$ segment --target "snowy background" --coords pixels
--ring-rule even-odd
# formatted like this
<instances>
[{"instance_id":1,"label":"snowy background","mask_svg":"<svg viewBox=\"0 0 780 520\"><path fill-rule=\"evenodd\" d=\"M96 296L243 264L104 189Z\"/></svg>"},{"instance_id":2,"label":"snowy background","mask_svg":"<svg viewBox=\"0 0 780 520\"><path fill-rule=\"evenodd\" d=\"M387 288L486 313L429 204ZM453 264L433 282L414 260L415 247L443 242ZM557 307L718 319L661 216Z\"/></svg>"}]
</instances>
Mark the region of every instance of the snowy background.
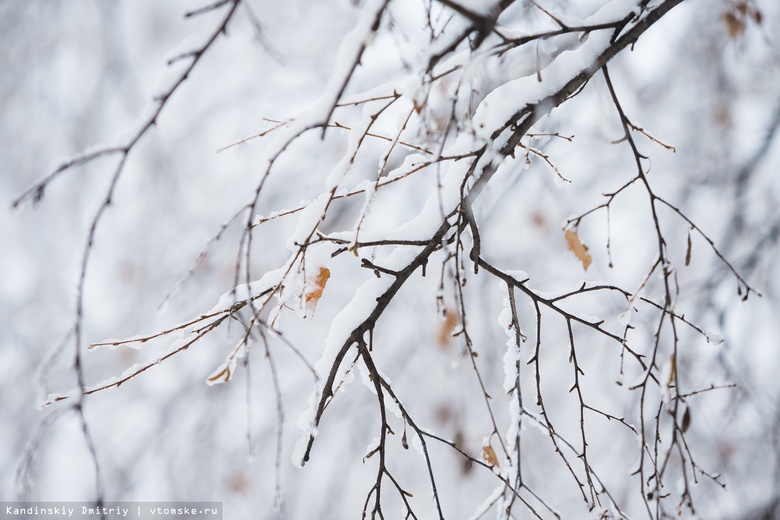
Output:
<instances>
[{"instance_id":1,"label":"snowy background","mask_svg":"<svg viewBox=\"0 0 780 520\"><path fill-rule=\"evenodd\" d=\"M684 394L719 387L690 396L685 457L675 450L664 473L665 513L676 514L687 479L695 509L702 518L751 518L780 501L780 349L778 241L780 237L780 147L775 132L780 123L780 13L775 2L683 1L610 63L610 77L627 117L667 147L634 132L654 192L683 212L717 247L668 207L658 212L674 283L674 311L706 333L677 322L677 357L668 327L662 332L655 373L662 383L647 386L645 429L649 451L655 450L655 414L668 395L673 365ZM312 202L333 186L358 129L381 104L338 108L329 122L349 127L309 131L280 153L252 211L230 220L253 199L275 150L302 125L317 118L349 69L350 54L382 2L244 0L216 41L165 105L155 124L131 150L111 201L98 225L84 282L80 353L87 388L120 376L193 338L192 327L127 347L88 349L90 344L156 334L234 302L233 287L284 267L323 211L317 208L269 220L253 228L250 273L246 275L244 223ZM260 326L227 384L205 384L245 336L240 320L229 320L195 344L122 384L87 396L82 405L97 455L103 498L110 501L223 501L227 518L359 518L377 476L379 419L373 379L353 349L343 366L345 380L313 433L306 420L342 331L373 305L371 289L388 285L393 276L360 266L364 260L391 270L415 249L371 247L333 254L357 239L430 240L440 208L425 212L426 201L447 206L447 174L465 166L465 160L443 162L379 189L367 212L365 194L333 200L318 231L343 243L320 241L306 249L304 270L259 315L282 335ZM190 60L167 61L208 41L233 4L185 19L189 1L0 2L0 189L5 213L0 222L0 500L95 500L95 468L72 397L41 409L50 394L66 394L79 386L74 365L77 290L89 228L102 204L120 157L104 157L64 172L47 186L39 203L13 201L72 156L101 147L123 145L144 125L158 95L169 90ZM443 443L426 440L445 517L503 517L494 500L504 487L494 473L513 479L521 468L525 498L542 518L581 518L621 512L633 518L659 514L653 499L648 513L638 475L639 436L615 417L640 431L640 368L616 343L586 327L573 326L583 391L589 404L614 416L585 414L590 473L574 453L583 446L566 321L552 312L542 315L540 359L530 365L537 337L534 304L516 290L519 326L528 339L520 346L520 384L511 395L514 354L506 285L481 269L474 275L468 228L460 258L451 259L455 244L433 254L423 277L418 269L373 328L373 359L419 426L453 442L471 457L490 462L483 449L490 444L500 463L492 470L474 464ZM605 208L584 217L576 231L593 259L588 269L567 247L563 224L599 205L637 173L619 118L603 75L597 72L580 93L540 120L522 142L540 153L506 158L474 204L483 257L546 298L578 289L583 283L612 285L659 302L665 297L659 271L645 279L659 252L647 193L636 182ZM349 83L344 100L399 93L402 99L383 113L372 130L401 144L367 136L340 188L373 186L379 168L393 176L426 150L450 150L456 134L478 141L505 118L536 83L541 90L582 64L601 40L564 35L521 47L501 57L470 51L466 40L441 59L457 70L425 88L426 61L471 21L439 3L392 0ZM637 6L638 1L554 0L512 3L497 22L508 39L557 29L552 14L569 25L613 21ZM647 305L628 312L624 296L596 291L565 301L567 312L604 319L604 328L620 336L630 320L629 346L650 356L660 315ZM387 464L421 518L436 517L429 476L418 438L387 406L393 432L387 443ZM524 407L536 414L537 365L548 415L579 478L594 473L606 489L592 512L542 424L523 416L520 456L501 449L518 418L512 404L520 388ZM401 518L406 510L392 482L384 479L382 501L386 518ZM300 441L315 433L310 462L300 469ZM289 125L231 148L218 150L292 119ZM529 508L514 504L514 518L534 518ZM476 13L489 12L481 2L461 2ZM729 265L757 292L748 296ZM689 457L717 482L680 461ZM501 42L494 33L484 42L485 50ZM312 280L327 265L327 284ZM446 126L454 109L459 125Z\"/></svg>"}]
</instances>

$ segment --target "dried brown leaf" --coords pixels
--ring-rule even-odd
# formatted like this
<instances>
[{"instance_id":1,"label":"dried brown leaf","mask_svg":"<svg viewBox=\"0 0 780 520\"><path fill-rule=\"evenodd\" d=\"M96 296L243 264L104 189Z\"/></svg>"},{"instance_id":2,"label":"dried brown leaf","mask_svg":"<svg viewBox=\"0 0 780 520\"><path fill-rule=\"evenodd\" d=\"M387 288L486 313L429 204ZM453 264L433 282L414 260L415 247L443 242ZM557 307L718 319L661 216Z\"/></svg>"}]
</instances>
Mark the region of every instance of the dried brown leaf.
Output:
<instances>
[{"instance_id":1,"label":"dried brown leaf","mask_svg":"<svg viewBox=\"0 0 780 520\"><path fill-rule=\"evenodd\" d=\"M458 324L458 320L457 313L451 309L447 309L441 322L438 333L438 344L442 349L446 349L450 344L452 340L452 334Z\"/></svg>"},{"instance_id":2,"label":"dried brown leaf","mask_svg":"<svg viewBox=\"0 0 780 520\"><path fill-rule=\"evenodd\" d=\"M500 466L498 459L494 450L491 446L483 446L483 450L482 455L483 459L491 466L495 466L496 467Z\"/></svg>"},{"instance_id":3,"label":"dried brown leaf","mask_svg":"<svg viewBox=\"0 0 780 520\"><path fill-rule=\"evenodd\" d=\"M330 270L325 267L320 267L312 289L305 294L305 303L312 308L315 307L322 295L326 284L330 276Z\"/></svg>"},{"instance_id":4,"label":"dried brown leaf","mask_svg":"<svg viewBox=\"0 0 780 520\"><path fill-rule=\"evenodd\" d=\"M725 11L722 16L723 20L726 25L729 35L733 39L735 39L742 35L745 29L745 25L744 21L737 16L734 12L730 11Z\"/></svg>"},{"instance_id":5,"label":"dried brown leaf","mask_svg":"<svg viewBox=\"0 0 780 520\"><path fill-rule=\"evenodd\" d=\"M584 270L588 269L592 262L592 257L588 252L588 248L581 241L576 231L570 230L565 230L565 237L568 247L582 263Z\"/></svg>"}]
</instances>

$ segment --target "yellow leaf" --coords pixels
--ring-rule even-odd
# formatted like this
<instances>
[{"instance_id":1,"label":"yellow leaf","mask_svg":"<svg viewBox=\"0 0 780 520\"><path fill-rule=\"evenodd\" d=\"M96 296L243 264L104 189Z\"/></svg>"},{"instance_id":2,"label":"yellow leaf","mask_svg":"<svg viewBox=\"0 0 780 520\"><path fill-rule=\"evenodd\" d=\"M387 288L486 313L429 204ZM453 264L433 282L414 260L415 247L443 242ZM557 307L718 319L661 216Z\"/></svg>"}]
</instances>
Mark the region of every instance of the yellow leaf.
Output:
<instances>
[{"instance_id":1,"label":"yellow leaf","mask_svg":"<svg viewBox=\"0 0 780 520\"><path fill-rule=\"evenodd\" d=\"M495 452L493 448L489 446L483 446L483 450L482 457L489 465L497 467L500 465Z\"/></svg>"},{"instance_id":2,"label":"yellow leaf","mask_svg":"<svg viewBox=\"0 0 780 520\"><path fill-rule=\"evenodd\" d=\"M592 262L592 257L588 252L588 248L582 243L576 231L566 230L565 233L565 237L568 247L582 263L584 269L587 270Z\"/></svg>"},{"instance_id":3,"label":"yellow leaf","mask_svg":"<svg viewBox=\"0 0 780 520\"><path fill-rule=\"evenodd\" d=\"M318 274L314 282L314 288L305 294L305 300L308 305L310 303L315 306L322 295L324 288L330 276L330 272L328 268L324 267L320 267Z\"/></svg>"}]
</instances>

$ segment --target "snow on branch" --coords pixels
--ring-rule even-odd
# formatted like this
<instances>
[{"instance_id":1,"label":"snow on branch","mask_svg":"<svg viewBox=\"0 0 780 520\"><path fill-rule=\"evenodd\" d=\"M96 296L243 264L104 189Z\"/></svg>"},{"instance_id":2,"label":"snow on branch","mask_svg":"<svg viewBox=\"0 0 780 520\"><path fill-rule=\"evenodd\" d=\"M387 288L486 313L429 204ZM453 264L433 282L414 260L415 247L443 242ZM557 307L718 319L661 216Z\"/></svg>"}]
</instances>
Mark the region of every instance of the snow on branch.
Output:
<instances>
[{"instance_id":1,"label":"snow on branch","mask_svg":"<svg viewBox=\"0 0 780 520\"><path fill-rule=\"evenodd\" d=\"M276 410L276 505L281 508L284 404L296 398L298 437L289 457L300 469L319 454L328 457L324 431L338 427L338 413L358 423L372 443L354 459L376 469L361 501L363 517L448 518L455 502L442 482L452 482L438 458L445 452L490 482L490 491L474 507L478 519L496 507L499 517L562 518L561 503L529 460L544 460L589 514L610 519L645 514L652 518L670 518L672 508L698 515L693 484L703 477L721 487L719 477L700 464L691 429L693 401L731 383L693 380L685 348L694 338L715 347L724 339L681 310L686 285L678 280L678 263L691 264L692 235L703 239L745 299L758 291L680 203L665 195L661 183L649 175L647 144L660 154L677 151L633 122L613 80L614 58L632 47L683 0L612 0L590 13L561 12L568 3L544 2L429 0L413 6L400 0L369 0L357 10L329 55L330 73L314 104L277 118L263 117L264 129L217 150L221 159L255 146L265 155L246 168L248 181L230 215L163 300L167 307L218 244L224 248L231 230L238 235L223 296L208 311L152 334L90 344L89 350L141 347L150 341L184 335L151 360L131 366L121 375L88 386L82 363L84 292L96 231L111 203L128 159L181 86L234 19L241 0L222 0L187 13L187 17L221 13L206 42L176 54L171 61L187 63L124 145L93 150L69 160L12 202L39 201L48 185L66 171L107 156L119 156L103 201L90 224L80 267L74 328L76 391L50 394L43 406L75 400L87 440L92 443L81 407L86 396L118 387L219 333L231 337L222 363L206 371L208 386L230 383L244 369L249 379L251 353L259 348L270 371ZM563 116L590 89L598 89L606 103L622 135L607 146L626 152L630 176L620 161L606 193L594 203L576 171L576 162L595 162L595 156L561 165L555 146L579 144ZM524 189L540 190L547 181L584 194L560 232L560 262L497 207ZM607 213L607 266L612 269L611 214L621 212L646 225L638 275L596 280L606 262L586 230L597 214ZM466 372L444 408L463 410L465 426L454 427L456 412L441 421L461 437L421 426L435 422L433 399L422 394L436 356L404 345L421 342L434 329L450 362ZM636 466L620 479L637 483L627 500L604 460L604 432L629 441ZM548 264L567 281L573 268L592 277L569 289L525 273L533 262ZM362 375L371 417L358 416L346 397L357 369ZM680 225L688 232L685 260L677 263L670 246ZM426 319L415 304L435 299L440 321ZM293 365L271 351L270 339L279 339L296 360ZM402 471L410 446L416 451L415 472ZM538 177L516 190L526 168ZM278 245L262 233L282 229ZM427 364L423 376L413 370L421 358ZM538 227L557 237L539 215ZM609 379L608 399L597 389ZM498 322L502 340L492 337Z\"/></svg>"}]
</instances>

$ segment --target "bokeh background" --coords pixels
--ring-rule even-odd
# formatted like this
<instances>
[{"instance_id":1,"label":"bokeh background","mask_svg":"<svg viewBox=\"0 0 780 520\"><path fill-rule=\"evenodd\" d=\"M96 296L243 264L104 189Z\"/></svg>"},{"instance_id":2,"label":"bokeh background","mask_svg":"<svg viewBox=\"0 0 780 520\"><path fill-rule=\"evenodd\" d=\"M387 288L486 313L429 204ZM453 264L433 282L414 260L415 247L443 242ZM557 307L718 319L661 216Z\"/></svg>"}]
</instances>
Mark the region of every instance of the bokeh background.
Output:
<instances>
[{"instance_id":1,"label":"bokeh background","mask_svg":"<svg viewBox=\"0 0 780 520\"><path fill-rule=\"evenodd\" d=\"M763 295L742 301L733 274L702 237L671 212L661 215L680 290L676 310L724 342L710 341L693 330L682 330L678 366L690 391L714 385L737 385L693 397L689 445L698 464L726 484L725 490L703 476L693 490L702 518L776 518L780 496L780 349L778 243L780 236L780 145L775 133L780 121L780 14L774 1L685 1L614 61L609 70L630 119L676 151L639 139L656 190L691 217L738 272ZM167 59L202 43L218 25L225 9L185 19L190 1L57 1L0 1L0 194L4 206L0 233L0 500L94 500L94 467L76 415L63 403L39 409L47 394L75 388L72 334L76 290L89 224L103 199L117 160L106 157L65 173L48 186L41 201L10 208L14 199L65 160L85 150L122 143L142 123L155 95L164 91L184 64L166 65ZM84 343L155 333L210 310L233 285L241 226L231 225L203 258L189 282L166 300L209 241L254 193L269 140L259 139L216 153L219 149L300 113L317 100L337 66L337 49L365 7L349 0L244 1L228 29L166 106L155 127L135 146L98 233L85 283ZM85 414L94 436L106 500L223 501L226 518L358 518L375 473L374 461L362 457L378 433L376 399L357 375L327 410L310 463L299 469L289 461L300 432L295 424L312 390L311 374L284 342L268 338L282 399L278 403L268 357L259 341L231 382L210 387L204 383L242 334L238 326L218 331L186 351L118 387L86 398ZM536 143L570 182L562 182L537 158L526 169L521 156L491 183L476 207L483 231L483 253L501 267L526 271L535 290L556 293L577 286L580 280L605 281L635 291L655 258L645 193L630 190L611 207L609 228L603 211L583 221L578 232L594 258L587 273L566 246L561 226L568 217L586 212L633 175L630 149L614 143L623 133L603 80L596 76L583 92L541 122L537 130L576 136L572 141L542 137ZM478 457L490 428L482 394L452 320L440 319L440 308L458 308L448 270L437 266L400 293L374 334L382 369L423 423ZM346 140L336 132L328 141L309 136L285 154L260 199L259 213L266 215L316 197L330 168L342 157ZM397 0L392 9L393 25L374 40L350 88L356 92L410 75L424 46L421 7ZM502 390L506 334L497 323L506 289L487 277L473 277L466 288L471 330L503 432L508 427ZM311 363L317 360L332 320L372 272L357 268L347 253L333 259L330 279L313 317L283 314L281 330ZM633 517L644 515L632 471L638 458L636 438L603 418L589 419L590 457L609 490ZM525 481L566 518L589 517L575 486L551 450L546 432L525 423ZM635 417L637 402L614 346L581 330L578 347L593 401L621 416ZM469 518L497 486L489 471L467 465L449 449L437 445L432 452L448 518ZM571 380L565 322L545 320L546 402L565 437L578 439L578 414L567 393ZM136 349L83 350L88 386L158 356L177 339L165 337ZM371 230L392 230L420 210L432 180L382 191L366 224ZM256 229L253 253L257 277L285 262L295 219L270 220ZM431 506L426 471L419 454L394 447L396 470L424 511ZM517 2L500 21L520 31L550 27L550 21L528 2ZM618 330L625 300L595 297L572 308L601 317ZM325 232L352 229L363 199L336 204L323 225ZM608 2L552 0L543 5L575 21ZM354 182L375 175L382 143L370 143L354 169ZM634 339L640 350L650 345L654 317L638 314ZM532 309L525 301L520 316L526 333L534 328ZM647 297L660 295L657 281L646 288ZM530 368L526 401L534 401ZM691 263L684 262L691 233Z\"/></svg>"}]
</instances>

